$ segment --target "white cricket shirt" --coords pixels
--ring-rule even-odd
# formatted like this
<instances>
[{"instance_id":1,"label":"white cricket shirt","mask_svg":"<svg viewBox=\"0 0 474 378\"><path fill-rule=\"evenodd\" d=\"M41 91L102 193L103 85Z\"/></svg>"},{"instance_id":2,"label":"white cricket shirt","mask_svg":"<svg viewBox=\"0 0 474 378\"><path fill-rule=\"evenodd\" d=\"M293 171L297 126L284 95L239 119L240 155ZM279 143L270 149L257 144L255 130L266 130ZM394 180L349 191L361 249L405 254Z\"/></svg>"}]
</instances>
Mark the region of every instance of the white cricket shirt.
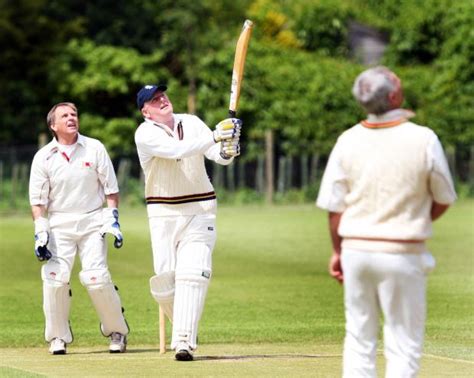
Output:
<instances>
[{"instance_id":1,"label":"white cricket shirt","mask_svg":"<svg viewBox=\"0 0 474 378\"><path fill-rule=\"evenodd\" d=\"M50 213L87 213L102 207L105 200L105 195L113 194L119 192L117 181L113 166L109 156L103 144L95 139L79 135L76 146L71 152L65 152L69 149L61 145L54 139L35 154L31 168L29 188L30 205L44 205Z\"/></svg>"}]
</instances>

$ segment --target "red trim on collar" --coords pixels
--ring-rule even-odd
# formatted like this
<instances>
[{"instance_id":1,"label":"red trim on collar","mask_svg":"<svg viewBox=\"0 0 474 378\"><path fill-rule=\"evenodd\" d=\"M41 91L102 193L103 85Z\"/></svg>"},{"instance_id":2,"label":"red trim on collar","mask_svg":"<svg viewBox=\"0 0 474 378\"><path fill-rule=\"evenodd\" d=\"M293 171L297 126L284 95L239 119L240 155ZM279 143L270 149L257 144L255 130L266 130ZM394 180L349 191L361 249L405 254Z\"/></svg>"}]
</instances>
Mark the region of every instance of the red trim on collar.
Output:
<instances>
[{"instance_id":1,"label":"red trim on collar","mask_svg":"<svg viewBox=\"0 0 474 378\"><path fill-rule=\"evenodd\" d=\"M366 120L361 121L360 124L365 127L374 129L375 128L388 128L397 126L403 123L407 122L407 120L403 118L401 119L384 122L370 122Z\"/></svg>"},{"instance_id":2,"label":"red trim on collar","mask_svg":"<svg viewBox=\"0 0 474 378\"><path fill-rule=\"evenodd\" d=\"M69 163L70 159L70 158L65 152L61 152L61 154Z\"/></svg>"}]
</instances>

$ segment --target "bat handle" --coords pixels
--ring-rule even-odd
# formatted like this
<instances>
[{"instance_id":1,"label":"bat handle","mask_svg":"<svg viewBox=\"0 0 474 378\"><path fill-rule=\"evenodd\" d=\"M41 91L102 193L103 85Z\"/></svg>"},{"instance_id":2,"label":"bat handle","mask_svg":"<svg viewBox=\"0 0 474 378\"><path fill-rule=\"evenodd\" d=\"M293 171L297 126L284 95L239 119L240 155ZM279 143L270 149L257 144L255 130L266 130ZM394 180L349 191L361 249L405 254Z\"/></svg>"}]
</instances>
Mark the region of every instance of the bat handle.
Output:
<instances>
[{"instance_id":1,"label":"bat handle","mask_svg":"<svg viewBox=\"0 0 474 378\"><path fill-rule=\"evenodd\" d=\"M236 111L232 110L229 110L229 117L232 118L236 118Z\"/></svg>"}]
</instances>

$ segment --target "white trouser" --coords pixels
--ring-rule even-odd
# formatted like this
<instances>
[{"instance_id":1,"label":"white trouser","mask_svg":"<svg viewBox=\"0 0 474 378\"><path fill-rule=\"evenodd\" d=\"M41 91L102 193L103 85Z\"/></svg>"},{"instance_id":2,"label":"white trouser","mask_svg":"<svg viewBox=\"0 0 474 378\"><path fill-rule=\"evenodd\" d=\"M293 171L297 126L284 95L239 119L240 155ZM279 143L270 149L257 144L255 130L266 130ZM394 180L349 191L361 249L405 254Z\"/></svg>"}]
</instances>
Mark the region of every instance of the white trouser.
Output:
<instances>
[{"instance_id":1,"label":"white trouser","mask_svg":"<svg viewBox=\"0 0 474 378\"><path fill-rule=\"evenodd\" d=\"M212 270L212 253L215 243L216 237L215 214L208 215L149 217L155 275L150 281L151 291L154 298L163 308L167 315L173 323L173 335L171 347L175 348L177 343L181 341L187 342L194 350L197 346L196 340L199 321L201 317Z\"/></svg>"},{"instance_id":2,"label":"white trouser","mask_svg":"<svg viewBox=\"0 0 474 378\"><path fill-rule=\"evenodd\" d=\"M50 229L50 238L48 246L52 254L52 258L42 267L43 290L43 305L45 316L45 339L50 342L54 337L64 338L66 324L69 329L69 313L70 299L66 298L66 288L69 297L69 282L76 254L78 252L82 267L81 275L84 276L84 272L99 272L102 277L110 277L107 264L107 246L106 239L102 238L99 231L102 225L102 208L86 214L71 214L53 213L49 215ZM87 284L86 280L81 279L81 283L88 289L100 318L105 319L112 318L115 323L125 324L119 298L113 309L105 309L101 306L97 307L96 303L104 302L108 297L94 299L93 293L99 292L90 290L95 287ZM72 336L68 333L65 342L72 342ZM105 278L101 280L104 284L111 285L111 280L106 282ZM120 330L112 330L118 332L129 329L122 326ZM114 293L110 295L108 296L119 295Z\"/></svg>"},{"instance_id":3,"label":"white trouser","mask_svg":"<svg viewBox=\"0 0 474 378\"><path fill-rule=\"evenodd\" d=\"M343 376L347 378L352 377L376 377L376 352L380 311L384 317L384 352L387 363L386 368L386 378L406 378L415 377L419 371L424 335L426 312L426 268L423 255L374 252L342 249L342 267L344 274L344 296L346 323L346 331L343 360Z\"/></svg>"}]
</instances>

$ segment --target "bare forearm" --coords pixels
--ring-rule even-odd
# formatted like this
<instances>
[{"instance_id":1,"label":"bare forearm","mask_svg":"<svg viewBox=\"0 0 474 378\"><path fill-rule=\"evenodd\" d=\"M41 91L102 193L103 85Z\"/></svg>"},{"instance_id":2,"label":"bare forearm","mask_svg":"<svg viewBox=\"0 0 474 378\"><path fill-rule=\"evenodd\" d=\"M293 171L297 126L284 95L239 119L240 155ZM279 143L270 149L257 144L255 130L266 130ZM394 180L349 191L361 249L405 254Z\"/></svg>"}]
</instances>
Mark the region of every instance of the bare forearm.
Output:
<instances>
[{"instance_id":1,"label":"bare forearm","mask_svg":"<svg viewBox=\"0 0 474 378\"><path fill-rule=\"evenodd\" d=\"M449 207L450 205L439 204L439 203L433 201L431 209L431 220L434 221L442 216L446 211Z\"/></svg>"},{"instance_id":2,"label":"bare forearm","mask_svg":"<svg viewBox=\"0 0 474 378\"><path fill-rule=\"evenodd\" d=\"M112 208L118 208L119 204L119 193L115 193L107 195L106 196L107 207Z\"/></svg>"},{"instance_id":3,"label":"bare forearm","mask_svg":"<svg viewBox=\"0 0 474 378\"><path fill-rule=\"evenodd\" d=\"M329 212L329 225L332 244L334 253L339 254L341 253L341 247L342 239L341 237L338 233L338 229L342 215L344 213L339 213Z\"/></svg>"},{"instance_id":4,"label":"bare forearm","mask_svg":"<svg viewBox=\"0 0 474 378\"><path fill-rule=\"evenodd\" d=\"M41 217L44 217L46 213L46 209L44 205L32 205L31 208L32 216L33 220L35 220Z\"/></svg>"}]
</instances>

